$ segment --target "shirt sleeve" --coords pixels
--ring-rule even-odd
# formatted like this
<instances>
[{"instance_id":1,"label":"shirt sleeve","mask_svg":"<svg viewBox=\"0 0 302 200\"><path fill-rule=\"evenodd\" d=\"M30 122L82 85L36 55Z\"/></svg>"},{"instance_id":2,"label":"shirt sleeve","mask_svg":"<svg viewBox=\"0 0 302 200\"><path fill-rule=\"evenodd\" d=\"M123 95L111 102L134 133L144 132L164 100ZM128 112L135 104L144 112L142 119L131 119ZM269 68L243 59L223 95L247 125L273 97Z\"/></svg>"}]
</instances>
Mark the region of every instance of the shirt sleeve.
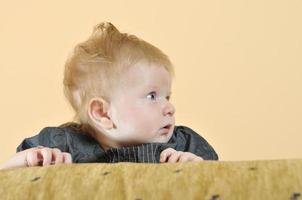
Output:
<instances>
[{"instance_id":1,"label":"shirt sleeve","mask_svg":"<svg viewBox=\"0 0 302 200\"><path fill-rule=\"evenodd\" d=\"M23 139L21 143L17 146L16 151L17 153L26 149L35 147L40 145L43 146L51 148L57 148L65 152L68 150L67 148L66 133L65 133L63 128L57 127L45 127L37 134L27 138Z\"/></svg>"},{"instance_id":2,"label":"shirt sleeve","mask_svg":"<svg viewBox=\"0 0 302 200\"><path fill-rule=\"evenodd\" d=\"M194 153L196 155L201 157L205 160L217 160L219 159L217 154L213 147L199 134L190 128L185 126L177 126L175 127L176 139L177 143L176 147L178 151L182 151Z\"/></svg>"}]
</instances>

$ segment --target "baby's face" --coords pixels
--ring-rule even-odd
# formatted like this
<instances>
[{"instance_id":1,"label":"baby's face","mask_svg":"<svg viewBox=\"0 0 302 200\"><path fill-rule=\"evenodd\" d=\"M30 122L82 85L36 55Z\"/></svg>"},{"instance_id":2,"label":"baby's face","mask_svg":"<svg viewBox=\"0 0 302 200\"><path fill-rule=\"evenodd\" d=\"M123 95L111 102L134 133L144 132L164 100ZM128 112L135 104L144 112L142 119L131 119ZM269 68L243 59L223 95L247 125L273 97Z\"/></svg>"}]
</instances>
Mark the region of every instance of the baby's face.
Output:
<instances>
[{"instance_id":1,"label":"baby's face","mask_svg":"<svg viewBox=\"0 0 302 200\"><path fill-rule=\"evenodd\" d=\"M166 143L171 138L175 124L175 120L174 116L175 110L174 106L168 101L171 93L171 78L169 73L164 67L154 66L149 66L145 63L142 62L132 66L123 73L121 83L121 87L117 89L113 99L110 101L111 118L116 128L111 134L115 134L115 137L119 137L121 141L126 141L132 144L138 144L152 142ZM169 125L167 130L162 128Z\"/></svg>"}]
</instances>

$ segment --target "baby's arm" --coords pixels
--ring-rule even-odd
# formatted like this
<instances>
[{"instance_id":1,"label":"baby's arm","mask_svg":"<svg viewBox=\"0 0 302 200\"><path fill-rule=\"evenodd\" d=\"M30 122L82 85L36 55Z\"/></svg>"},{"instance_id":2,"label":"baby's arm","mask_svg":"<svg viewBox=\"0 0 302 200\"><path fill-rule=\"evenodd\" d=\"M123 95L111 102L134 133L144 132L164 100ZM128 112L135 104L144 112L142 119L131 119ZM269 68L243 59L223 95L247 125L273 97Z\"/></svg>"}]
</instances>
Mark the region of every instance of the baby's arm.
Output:
<instances>
[{"instance_id":1,"label":"baby's arm","mask_svg":"<svg viewBox=\"0 0 302 200\"><path fill-rule=\"evenodd\" d=\"M17 148L16 150L16 154L14 155L1 166L0 165L1 169L8 168L28 166L38 166L50 164L55 163L53 164L62 163L68 163L72 162L72 159L70 153L68 153L68 149L66 139L66 134L62 128L54 127L47 127L42 129L39 133L29 138L25 138Z\"/></svg>"},{"instance_id":2,"label":"baby's arm","mask_svg":"<svg viewBox=\"0 0 302 200\"><path fill-rule=\"evenodd\" d=\"M71 153L63 152L62 151L56 148L50 148L41 146L37 146L37 147L30 148L19 152L17 153L4 163L1 165L0 169L5 169L10 168L21 167L40 166L44 166L54 164L65 164L72 163L72 158L70 154Z\"/></svg>"}]
</instances>

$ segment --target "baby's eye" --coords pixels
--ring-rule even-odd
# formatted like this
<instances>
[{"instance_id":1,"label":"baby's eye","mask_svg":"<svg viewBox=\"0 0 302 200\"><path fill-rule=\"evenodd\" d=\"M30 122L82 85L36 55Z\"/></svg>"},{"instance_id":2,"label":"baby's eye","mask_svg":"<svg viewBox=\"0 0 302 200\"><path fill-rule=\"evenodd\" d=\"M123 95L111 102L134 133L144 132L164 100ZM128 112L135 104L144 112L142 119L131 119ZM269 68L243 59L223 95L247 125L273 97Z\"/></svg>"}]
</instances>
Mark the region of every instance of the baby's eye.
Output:
<instances>
[{"instance_id":1,"label":"baby's eye","mask_svg":"<svg viewBox=\"0 0 302 200\"><path fill-rule=\"evenodd\" d=\"M156 92L150 92L147 96L147 98L152 99L150 100L155 100L156 96Z\"/></svg>"},{"instance_id":2,"label":"baby's eye","mask_svg":"<svg viewBox=\"0 0 302 200\"><path fill-rule=\"evenodd\" d=\"M169 101L170 100L170 96L168 96L165 98Z\"/></svg>"}]
</instances>

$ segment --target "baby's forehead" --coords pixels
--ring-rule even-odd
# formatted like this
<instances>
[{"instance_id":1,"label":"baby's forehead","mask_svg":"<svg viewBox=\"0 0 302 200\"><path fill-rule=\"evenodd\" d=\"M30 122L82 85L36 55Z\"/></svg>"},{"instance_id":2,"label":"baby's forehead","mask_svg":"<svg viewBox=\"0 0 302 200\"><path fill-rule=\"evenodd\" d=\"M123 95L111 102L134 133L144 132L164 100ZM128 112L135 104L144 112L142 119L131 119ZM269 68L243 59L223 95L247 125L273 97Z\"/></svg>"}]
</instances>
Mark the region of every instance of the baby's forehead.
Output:
<instances>
[{"instance_id":1,"label":"baby's forehead","mask_svg":"<svg viewBox=\"0 0 302 200\"><path fill-rule=\"evenodd\" d=\"M124 89L129 90L141 91L150 90L161 91L166 90L170 90L171 86L171 84L167 77L167 79L166 80L160 79L157 78L159 77L148 77L148 79L145 75L144 77L140 77L135 80L127 80L128 83L123 85Z\"/></svg>"},{"instance_id":2,"label":"baby's forehead","mask_svg":"<svg viewBox=\"0 0 302 200\"><path fill-rule=\"evenodd\" d=\"M139 63L135 65L130 67L126 70L125 71L124 75L125 81L130 83L134 83L134 85L141 84L139 85L143 84L148 87L161 87L167 85L169 85L171 80L171 76L169 72L162 66L152 65L143 63Z\"/></svg>"},{"instance_id":3,"label":"baby's forehead","mask_svg":"<svg viewBox=\"0 0 302 200\"><path fill-rule=\"evenodd\" d=\"M144 91L142 92L146 91L150 91L152 90L157 91L161 91L170 90L170 86L165 84L166 85L152 85L144 83L140 84L132 85L124 85L120 88L123 89L125 91L138 91L136 92Z\"/></svg>"}]
</instances>

